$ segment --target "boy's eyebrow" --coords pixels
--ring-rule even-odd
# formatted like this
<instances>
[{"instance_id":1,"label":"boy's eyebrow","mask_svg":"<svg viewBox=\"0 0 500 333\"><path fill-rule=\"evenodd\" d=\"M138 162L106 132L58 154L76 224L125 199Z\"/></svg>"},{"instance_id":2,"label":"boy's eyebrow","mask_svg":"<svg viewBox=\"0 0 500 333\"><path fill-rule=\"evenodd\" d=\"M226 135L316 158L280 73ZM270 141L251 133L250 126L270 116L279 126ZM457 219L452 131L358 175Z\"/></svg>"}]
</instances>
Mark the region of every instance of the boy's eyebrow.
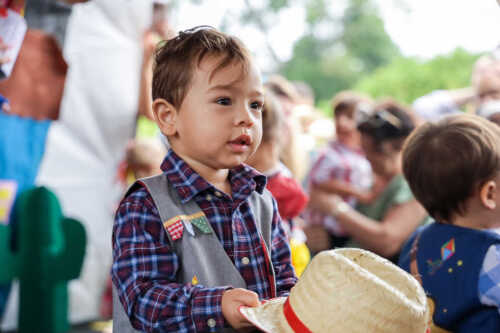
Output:
<instances>
[{"instance_id":1,"label":"boy's eyebrow","mask_svg":"<svg viewBox=\"0 0 500 333\"><path fill-rule=\"evenodd\" d=\"M238 88L236 88L232 85L237 81L226 84L217 85L212 87L211 87L206 91L209 92L217 90L238 90ZM253 91L252 91L251 95L262 96L264 95L263 91L259 90L255 90Z\"/></svg>"},{"instance_id":2,"label":"boy's eyebrow","mask_svg":"<svg viewBox=\"0 0 500 333\"><path fill-rule=\"evenodd\" d=\"M234 90L235 88L233 86L234 82L232 82L228 84L223 84L214 86L209 88L207 91L208 92L215 90Z\"/></svg>"}]
</instances>

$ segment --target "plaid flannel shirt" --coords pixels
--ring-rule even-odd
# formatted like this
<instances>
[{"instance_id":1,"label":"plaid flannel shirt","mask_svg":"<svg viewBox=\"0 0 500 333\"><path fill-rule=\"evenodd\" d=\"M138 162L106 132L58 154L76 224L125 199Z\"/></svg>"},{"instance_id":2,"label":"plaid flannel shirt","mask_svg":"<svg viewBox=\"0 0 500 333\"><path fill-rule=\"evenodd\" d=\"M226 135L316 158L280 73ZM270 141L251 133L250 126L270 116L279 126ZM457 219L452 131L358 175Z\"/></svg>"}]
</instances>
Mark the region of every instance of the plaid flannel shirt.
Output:
<instances>
[{"instance_id":1,"label":"plaid flannel shirt","mask_svg":"<svg viewBox=\"0 0 500 333\"><path fill-rule=\"evenodd\" d=\"M122 201L117 211L113 231L113 254L112 277L117 289L122 303L134 327L147 332L215 332L228 325L222 314L221 305L222 293L232 286L220 286L208 288L201 285L183 284L176 283L176 277L180 264L179 259L169 245L167 235L151 197L145 188L141 187ZM262 193L266 184L266 178L248 166L242 165L229 171L229 175L232 191L232 197L222 193L200 176L187 164L170 149L161 167L169 181L177 191L183 203L193 198L206 216L229 257L241 274L247 284L247 288L257 293L261 299L267 299L272 297L271 287L265 267L265 255L247 199L254 190ZM287 296L296 279L291 263L289 246L274 200L274 211L272 224L271 255L276 277L276 291L278 296Z\"/></svg>"}]
</instances>

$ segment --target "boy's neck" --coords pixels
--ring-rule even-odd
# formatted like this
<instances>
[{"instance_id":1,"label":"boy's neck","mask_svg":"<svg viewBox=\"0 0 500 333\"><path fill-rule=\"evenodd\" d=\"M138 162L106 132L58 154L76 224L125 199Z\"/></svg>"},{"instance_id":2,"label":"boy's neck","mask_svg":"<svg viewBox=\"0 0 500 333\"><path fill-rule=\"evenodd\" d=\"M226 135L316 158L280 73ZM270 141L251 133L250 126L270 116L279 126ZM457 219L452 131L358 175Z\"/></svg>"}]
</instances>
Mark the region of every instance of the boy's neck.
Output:
<instances>
[{"instance_id":1,"label":"boy's neck","mask_svg":"<svg viewBox=\"0 0 500 333\"><path fill-rule=\"evenodd\" d=\"M231 196L232 195L231 186L228 177L229 173L229 169L215 169L206 165L201 162L182 155L176 152L176 154L182 158L191 168L203 178L219 190Z\"/></svg>"},{"instance_id":2,"label":"boy's neck","mask_svg":"<svg viewBox=\"0 0 500 333\"><path fill-rule=\"evenodd\" d=\"M494 210L489 210L479 207L475 205L468 205L466 213L462 216L457 214L453 219L452 224L458 226L472 229L483 230L499 228L500 226L500 219L498 213Z\"/></svg>"}]
</instances>

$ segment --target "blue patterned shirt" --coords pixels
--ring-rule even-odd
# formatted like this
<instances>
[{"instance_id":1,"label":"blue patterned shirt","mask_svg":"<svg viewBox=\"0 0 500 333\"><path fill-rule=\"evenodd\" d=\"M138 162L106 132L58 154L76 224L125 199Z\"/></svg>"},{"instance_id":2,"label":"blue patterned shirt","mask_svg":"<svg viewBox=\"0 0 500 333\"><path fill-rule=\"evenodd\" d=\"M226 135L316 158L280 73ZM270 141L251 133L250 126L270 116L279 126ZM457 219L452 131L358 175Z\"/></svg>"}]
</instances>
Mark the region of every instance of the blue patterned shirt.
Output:
<instances>
[{"instance_id":1,"label":"blue patterned shirt","mask_svg":"<svg viewBox=\"0 0 500 333\"><path fill-rule=\"evenodd\" d=\"M479 278L478 290L479 294L479 298L482 304L497 307L500 314L500 245L491 245L486 254L484 259ZM500 230L491 230L499 234L500 234Z\"/></svg>"},{"instance_id":2,"label":"blue patterned shirt","mask_svg":"<svg viewBox=\"0 0 500 333\"><path fill-rule=\"evenodd\" d=\"M134 327L147 332L215 332L228 325L222 314L221 307L222 293L231 286L220 286L213 288L207 288L201 285L181 284L174 282L180 265L179 259L169 245L168 239L157 209L146 188L142 187L132 193L122 201L116 213L113 235L113 256L112 277L117 289L122 303ZM228 171L232 192L232 198L218 190L199 175L193 169L170 149L161 167L169 181L177 191L183 203L194 199L206 216L229 257L233 262L245 281L248 289L257 293L262 300L274 297L273 289L265 263L265 251L247 200L253 190L262 193L266 184L265 177L244 164ZM296 279L291 263L289 246L274 200L274 210L272 226L271 256L276 276L276 296L287 296Z\"/></svg>"}]
</instances>

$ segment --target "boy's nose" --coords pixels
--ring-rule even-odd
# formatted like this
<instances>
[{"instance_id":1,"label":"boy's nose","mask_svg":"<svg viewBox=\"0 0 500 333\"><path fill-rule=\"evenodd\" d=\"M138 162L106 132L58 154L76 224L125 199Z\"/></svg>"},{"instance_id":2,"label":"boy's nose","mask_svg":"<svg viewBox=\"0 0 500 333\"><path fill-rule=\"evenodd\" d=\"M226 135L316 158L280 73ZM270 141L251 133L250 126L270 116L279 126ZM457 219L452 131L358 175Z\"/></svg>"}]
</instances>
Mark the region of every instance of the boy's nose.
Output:
<instances>
[{"instance_id":1,"label":"boy's nose","mask_svg":"<svg viewBox=\"0 0 500 333\"><path fill-rule=\"evenodd\" d=\"M250 106L243 106L238 108L237 116L236 117L235 122L237 126L241 126L250 127L254 125L255 121L255 117L253 114Z\"/></svg>"}]
</instances>

